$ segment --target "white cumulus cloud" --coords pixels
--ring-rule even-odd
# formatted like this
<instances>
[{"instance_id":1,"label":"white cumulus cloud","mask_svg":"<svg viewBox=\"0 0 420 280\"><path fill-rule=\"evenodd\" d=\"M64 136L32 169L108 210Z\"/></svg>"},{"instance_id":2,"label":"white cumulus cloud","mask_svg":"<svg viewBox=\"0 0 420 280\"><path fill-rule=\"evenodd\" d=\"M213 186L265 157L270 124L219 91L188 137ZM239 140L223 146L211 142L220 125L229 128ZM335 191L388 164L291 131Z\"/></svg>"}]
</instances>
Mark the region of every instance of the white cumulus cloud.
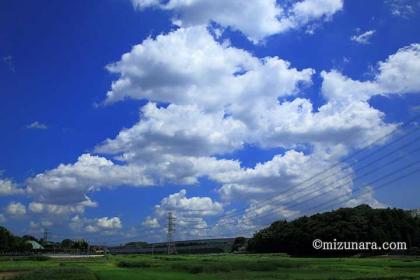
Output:
<instances>
[{"instance_id":1,"label":"white cumulus cloud","mask_svg":"<svg viewBox=\"0 0 420 280\"><path fill-rule=\"evenodd\" d=\"M12 195L23 194L24 192L24 190L20 188L17 187L15 183L8 179L0 179L0 196L5 196Z\"/></svg>"},{"instance_id":2,"label":"white cumulus cloud","mask_svg":"<svg viewBox=\"0 0 420 280\"><path fill-rule=\"evenodd\" d=\"M238 0L172 0L168 1L152 0L132 0L133 5L137 8L142 9L149 7L157 7L164 10L173 11L175 15L174 19L174 23L178 25L185 26L207 25L213 22L225 27L240 31L252 41L257 42L271 35L285 32L292 29L297 29L312 22L329 20L332 16L343 8L343 0L310 0L296 1L281 4L274 0L250 0L246 1Z\"/></svg>"},{"instance_id":3,"label":"white cumulus cloud","mask_svg":"<svg viewBox=\"0 0 420 280\"><path fill-rule=\"evenodd\" d=\"M6 208L6 213L12 216L21 217L19 216L24 216L26 213L26 206L19 202L12 202L8 204Z\"/></svg>"},{"instance_id":4,"label":"white cumulus cloud","mask_svg":"<svg viewBox=\"0 0 420 280\"><path fill-rule=\"evenodd\" d=\"M357 81L347 77L340 73L334 70L329 72L323 71L321 74L323 78L322 92L325 97L331 100L342 102L366 101L375 95L384 95L399 94L420 93L420 81L418 78L420 75L420 44L412 44L398 50L395 54L390 55L385 61L382 61L377 64L377 70L373 79L365 81Z\"/></svg>"},{"instance_id":5,"label":"white cumulus cloud","mask_svg":"<svg viewBox=\"0 0 420 280\"><path fill-rule=\"evenodd\" d=\"M137 45L129 52L123 55L121 60L108 66L108 71L119 75L119 79L113 82L111 90L107 94L107 104L128 98L143 99L158 102L168 102L180 105L188 105L195 104L208 111L228 106L238 99L247 99L250 103L255 101L264 102L275 102L275 97L295 94L299 85L303 83L310 83L313 70L309 69L298 70L290 67L290 63L276 57L268 57L260 59L243 50L218 43L205 27L193 27L189 28L182 28L165 35L159 35L156 39L149 38Z\"/></svg>"},{"instance_id":6,"label":"white cumulus cloud","mask_svg":"<svg viewBox=\"0 0 420 280\"><path fill-rule=\"evenodd\" d=\"M114 234L118 231L123 227L122 223L119 217L112 217L90 218L86 218L76 215L70 221L69 225L72 230L77 232L98 233L109 235L110 234Z\"/></svg>"}]
</instances>

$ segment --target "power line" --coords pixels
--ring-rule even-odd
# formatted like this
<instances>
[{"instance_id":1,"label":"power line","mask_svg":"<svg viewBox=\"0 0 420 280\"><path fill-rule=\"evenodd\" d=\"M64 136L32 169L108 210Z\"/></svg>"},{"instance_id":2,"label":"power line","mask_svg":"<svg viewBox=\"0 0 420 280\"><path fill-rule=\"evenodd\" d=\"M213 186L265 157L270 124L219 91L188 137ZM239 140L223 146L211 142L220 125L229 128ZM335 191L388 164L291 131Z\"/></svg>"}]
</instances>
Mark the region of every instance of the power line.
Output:
<instances>
[{"instance_id":1,"label":"power line","mask_svg":"<svg viewBox=\"0 0 420 280\"><path fill-rule=\"evenodd\" d=\"M387 181L376 187L373 187L372 190L376 190L381 189L389 185L398 181L409 177L419 172L420 172L420 168L417 168L406 174L398 176L397 178L394 178ZM337 205L341 204L341 202L337 202L336 201L336 199L331 199L333 200L329 200L328 203L324 203L320 206L323 206L332 202L336 202L337 203L333 204L333 205ZM361 193L356 196L356 197L360 197L365 193ZM364 190L360 188L356 191ZM313 210L314 207L313 207L308 210ZM369 190L364 189L366 194L366 192ZM348 200L354 199L354 197L353 197L350 199Z\"/></svg>"},{"instance_id":2,"label":"power line","mask_svg":"<svg viewBox=\"0 0 420 280\"><path fill-rule=\"evenodd\" d=\"M321 193L317 194L319 195L309 197L309 194L310 195L316 193L320 190L322 186L321 187L313 189L312 191L308 193L304 193L304 195L295 199L295 200L301 198L310 197L308 199L304 199L301 201L293 203L295 204L289 205L286 201L286 205L288 208L295 207L303 203L309 199L312 199L325 195L325 192ZM382 170L378 168L375 168L374 171L370 172L366 172L361 175L356 177L355 181L359 180L363 178L378 172ZM394 158L386 163L379 167L383 168L396 163L397 163ZM351 175L347 175L343 177L336 180L338 181L351 177ZM334 185L334 189L347 185L347 183L342 183L341 185L335 186ZM414 150L410 152L416 152L420 150L420 146ZM397 171L402 171L405 169L403 168L398 170ZM400 159L404 158L404 156L402 156L398 159ZM409 163L408 167L412 166ZM395 172L391 173L395 175ZM415 162L415 164L417 163L419 162ZM326 186L330 186L332 185L328 185Z\"/></svg>"},{"instance_id":3,"label":"power line","mask_svg":"<svg viewBox=\"0 0 420 280\"><path fill-rule=\"evenodd\" d=\"M420 167L406 174L401 175L393 179L392 176L401 172L420 163L420 160L418 160L409 164L405 166L378 178L366 184L365 186L371 185L381 181L387 178L391 177L392 178L383 183L372 188L372 190L377 190L387 186L395 182L408 177L420 171ZM355 198L362 196L365 193L361 193L355 196L354 192L352 197L348 198L348 196L344 195L340 197L334 197L333 199L323 202L305 210L305 211L296 214L296 218L304 213L308 213L315 209L321 209L326 205L333 203L332 205L339 205L346 201L345 200L349 201ZM214 229L215 226L211 227L184 227L190 230L194 229L197 230L201 230ZM199 238L220 238L220 235L216 236L217 235L204 235ZM259 218L266 217L275 213L264 213L264 216L257 216L247 220L253 220L258 217ZM220 226L234 225L238 225L235 223L225 223ZM358 193L363 190L363 187L358 187L355 192ZM178 227L185 228L180 226Z\"/></svg>"},{"instance_id":4,"label":"power line","mask_svg":"<svg viewBox=\"0 0 420 280\"><path fill-rule=\"evenodd\" d=\"M292 187L285 192L286 194L295 188L309 182L314 179L327 173L334 170L336 166L340 166L343 162L353 158L365 151L387 139L391 136L395 134L403 128L411 124L412 121L416 119L420 116L417 116L409 122L407 122L398 128L383 136L377 139L364 148L360 150L340 161L334 164L327 169L314 175L297 185ZM364 156L362 159L359 159L358 163L363 162L364 160L369 158L373 155L401 141L418 130L418 128L416 128L393 141ZM333 176L343 171L343 170L350 169L354 163L347 165L345 169L341 169L333 174L323 178L322 181ZM233 215L235 211L236 212L243 211L239 209L235 209L228 214L222 215L218 217L225 218L231 216L233 217L239 214ZM259 201L258 204L265 203L276 198L279 194L277 196L265 201ZM202 212L206 211L205 209L201 210L189 210L185 212L197 211L198 212ZM408 146L418 140L416 137L415 141L412 141L404 146ZM168 218L168 245L169 243L169 216ZM321 180L316 181L307 187L307 188L311 186L320 182ZM386 155L388 156L397 152L397 150L393 150L390 154ZM244 208L244 213L250 208ZM204 228L190 228L191 229L206 229ZM308 194L304 194L302 198L309 195ZM302 192L302 190L296 190L297 191ZM370 164L370 163L364 165L366 166ZM252 219L258 218L257 216Z\"/></svg>"},{"instance_id":5,"label":"power line","mask_svg":"<svg viewBox=\"0 0 420 280\"><path fill-rule=\"evenodd\" d=\"M270 201L271 203L283 195L294 195L298 194L312 186L319 184L324 180L333 176L343 171L351 168L355 164L353 163L344 168L326 177L316 181L309 185L304 188L296 188L305 184L303 183L311 179L305 180L305 181L277 194L273 197L259 202L253 205L253 207L257 206L254 210L265 207ZM417 143L418 137L413 141L409 142L409 143L397 148L393 151L378 159L369 162L363 166L363 168L386 158L389 156L398 152L414 143ZM233 211L228 214L223 214L214 218L232 218L237 217L245 213L250 207L246 207L240 210ZM409 132L394 141L387 146L392 145L400 141L413 133L417 131L417 129ZM375 151L376 152L369 153L369 157L367 155L357 162L360 163L368 159L374 154L378 153L378 150L382 150L385 148L381 146L381 148ZM322 188L322 184L319 187L314 189L309 193L304 193L304 195L298 198L302 198L318 191ZM337 180L341 180L352 176L349 174ZM263 207L258 207L258 203L259 204L264 203ZM364 173L363 177L371 174ZM362 177L360 176L354 180L358 180ZM325 173L333 169L330 169L324 172ZM379 171L377 168L374 172ZM393 161L389 164L394 163ZM357 170L362 169L361 167ZM314 176L310 178L317 177ZM417 151L418 149L414 150Z\"/></svg>"},{"instance_id":6,"label":"power line","mask_svg":"<svg viewBox=\"0 0 420 280\"><path fill-rule=\"evenodd\" d=\"M259 201L258 204L266 204L269 202L275 200L279 196L286 194L291 191L298 192L297 187L302 186L307 183L319 176L324 175L333 170L343 162L339 161L327 169L322 171L299 183L294 185L279 193L275 196L265 200ZM381 147L365 156L361 159L359 159L359 163L367 159L373 155L383 150L391 145L395 144L409 136L420 129L416 127L416 128L393 141L387 145ZM373 143L378 143L382 141L388 137L396 133L399 129L396 129L391 132L381 137L365 148L356 152L350 156L346 157L343 161L349 160L359 154L364 150L371 147ZM246 211L249 207L242 207L244 208L234 210L228 214L224 214L219 216L220 217L232 216L233 217L241 215L242 214L234 214L239 213ZM322 180L329 178L335 175L344 170L350 169L354 164L353 162L343 169L343 168L331 175L325 178L321 179ZM320 182L319 180L306 187L308 188ZM401 127L404 127L412 122L407 122ZM414 119L420 118L420 115L415 118ZM418 140L418 138L415 139Z\"/></svg>"},{"instance_id":7,"label":"power line","mask_svg":"<svg viewBox=\"0 0 420 280\"><path fill-rule=\"evenodd\" d=\"M357 188L356 191L357 192L364 189L363 188L377 183L385 179L401 172L420 163L420 160L416 160L418 161L413 162L402 167L392 172L386 174L366 184L362 187ZM261 219L262 218L275 214L276 209L272 209L265 213L255 214L254 216L248 217L247 217L241 221L251 221L257 218ZM289 209L297 206L301 204L307 200L302 200L304 201L295 202L294 204L288 205L286 204ZM216 226L237 225L237 223L233 223L232 222L228 223L224 223L217 225L218 224L214 225ZM211 229L215 227L213 226L214 227L209 227L195 228L198 229ZM324 193L322 193L310 198L312 199L316 197L324 195ZM337 200L340 196L339 197L335 197L329 202L333 202ZM416 172L412 172L406 176L405 177L409 176L415 173ZM346 194L340 197L346 197L347 199L348 195ZM400 179L404 178L404 176L401 176L397 178ZM374 173L379 169L375 169ZM352 197L351 196L350 200L354 198ZM298 213L299 216L302 213Z\"/></svg>"},{"instance_id":8,"label":"power line","mask_svg":"<svg viewBox=\"0 0 420 280\"><path fill-rule=\"evenodd\" d=\"M387 174L367 183L362 187L357 188L355 191L356 193L362 190L365 188L370 186L399 173L420 163L420 160L416 161L403 167L397 170ZM419 171L418 170L417 168L414 172L410 172L407 176L402 175L404 176L397 177L398 179L399 180L414 174ZM328 201L330 202L330 203L347 196L348 195L345 195L341 196L335 197ZM258 218L267 217L274 214L273 211L268 211L270 212L263 214L265 215L258 216ZM302 201L289 206L287 207L292 208L298 206L298 205L302 204ZM372 186L372 190L374 190L379 189ZM257 216L254 217L249 220L251 220L257 218ZM349 200L353 199L353 197L351 197L347 200ZM337 201L339 205L342 201ZM394 182L393 178L391 181ZM387 182L386 185L388 184ZM325 204L320 204L323 205Z\"/></svg>"},{"instance_id":9,"label":"power line","mask_svg":"<svg viewBox=\"0 0 420 280\"><path fill-rule=\"evenodd\" d=\"M384 176L377 178L374 182L370 182L365 186L378 182L406 169L420 162L416 161L405 166L393 172L389 173ZM262 218L271 215L276 214L269 211L269 212L258 214L251 217L247 217L241 221L251 221L257 218ZM397 160L393 159L384 164L381 165L381 168L385 167L393 163L397 163L400 160L406 156L400 156ZM202 230L211 229L215 227L186 227L180 226L178 227L197 230ZM361 176L357 177L356 180L358 180L365 176L373 174L381 169L377 168L372 172L366 172ZM286 204L287 207L290 208L295 207L305 202L307 200L303 200L290 205ZM392 151L394 152L389 153L385 156L380 158L381 159L388 157L396 152L396 150ZM415 152L419 150L417 147L416 149L409 151L408 154L411 155ZM404 145L404 148L414 143L416 141L412 141ZM230 226L226 223L216 225L218 226ZM333 202L341 197L336 197L332 200ZM364 167L369 164L374 163L372 161L364 165ZM357 192L363 189L359 187L356 191ZM347 195L343 196L347 199L348 197ZM205 236L208 237L217 237L215 236ZM399 151L401 151L401 147L399 147ZM341 180L345 177L343 177L338 180ZM229 215L224 215L225 218ZM335 188L339 187L340 186L335 186ZM323 195L322 193L317 196ZM303 199L306 196L302 196ZM318 197L316 196L311 198ZM230 224L233 225L235 224Z\"/></svg>"}]
</instances>

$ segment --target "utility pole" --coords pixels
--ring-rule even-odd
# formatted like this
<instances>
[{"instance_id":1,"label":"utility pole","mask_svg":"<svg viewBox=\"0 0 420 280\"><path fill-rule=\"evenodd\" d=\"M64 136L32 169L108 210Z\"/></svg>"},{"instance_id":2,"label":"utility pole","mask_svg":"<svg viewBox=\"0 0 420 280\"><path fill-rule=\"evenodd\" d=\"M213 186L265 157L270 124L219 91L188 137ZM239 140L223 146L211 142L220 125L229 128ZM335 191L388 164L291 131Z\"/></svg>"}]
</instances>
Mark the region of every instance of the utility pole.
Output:
<instances>
[{"instance_id":1,"label":"utility pole","mask_svg":"<svg viewBox=\"0 0 420 280\"><path fill-rule=\"evenodd\" d=\"M168 212L168 218L167 237L167 251L168 255L174 254L178 254L177 253L174 240L173 239L173 234L175 231L175 222L176 218L173 216L172 212Z\"/></svg>"},{"instance_id":2,"label":"utility pole","mask_svg":"<svg viewBox=\"0 0 420 280\"><path fill-rule=\"evenodd\" d=\"M45 243L46 245L48 240L48 235L49 233L46 227L45 229L44 227L43 240Z\"/></svg>"}]
</instances>

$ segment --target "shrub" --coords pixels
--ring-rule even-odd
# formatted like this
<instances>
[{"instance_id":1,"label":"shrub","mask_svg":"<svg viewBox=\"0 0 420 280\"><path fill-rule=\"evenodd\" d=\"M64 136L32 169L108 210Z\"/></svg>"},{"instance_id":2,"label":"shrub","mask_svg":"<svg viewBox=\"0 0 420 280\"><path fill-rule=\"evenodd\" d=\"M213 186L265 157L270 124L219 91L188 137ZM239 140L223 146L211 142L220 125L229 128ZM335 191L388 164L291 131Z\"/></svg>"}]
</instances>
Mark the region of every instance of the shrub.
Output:
<instances>
[{"instance_id":1,"label":"shrub","mask_svg":"<svg viewBox=\"0 0 420 280\"><path fill-rule=\"evenodd\" d=\"M147 262L139 261L121 261L117 263L117 266L123 268L148 268L152 266L151 263Z\"/></svg>"}]
</instances>

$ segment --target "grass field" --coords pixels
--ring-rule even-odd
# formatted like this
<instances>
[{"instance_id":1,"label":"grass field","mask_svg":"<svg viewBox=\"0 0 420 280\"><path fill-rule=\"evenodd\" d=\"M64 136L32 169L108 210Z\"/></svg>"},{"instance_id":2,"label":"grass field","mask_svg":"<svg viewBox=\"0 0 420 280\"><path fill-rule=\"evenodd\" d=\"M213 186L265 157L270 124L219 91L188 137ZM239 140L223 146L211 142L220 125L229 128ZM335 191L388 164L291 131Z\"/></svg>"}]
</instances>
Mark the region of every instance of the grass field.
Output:
<instances>
[{"instance_id":1,"label":"grass field","mask_svg":"<svg viewBox=\"0 0 420 280\"><path fill-rule=\"evenodd\" d=\"M381 258L292 258L281 255L229 255L157 256L131 255L127 256L111 256L95 259L51 260L37 260L25 258L12 260L5 257L0 258L0 279L37 280L63 280L67 279L76 280L89 280L93 279L108 280L140 279L149 280L177 280L200 279L206 280L215 279L243 280L250 279L348 279L416 279L420 279L420 259L410 258L399 259Z\"/></svg>"}]
</instances>

